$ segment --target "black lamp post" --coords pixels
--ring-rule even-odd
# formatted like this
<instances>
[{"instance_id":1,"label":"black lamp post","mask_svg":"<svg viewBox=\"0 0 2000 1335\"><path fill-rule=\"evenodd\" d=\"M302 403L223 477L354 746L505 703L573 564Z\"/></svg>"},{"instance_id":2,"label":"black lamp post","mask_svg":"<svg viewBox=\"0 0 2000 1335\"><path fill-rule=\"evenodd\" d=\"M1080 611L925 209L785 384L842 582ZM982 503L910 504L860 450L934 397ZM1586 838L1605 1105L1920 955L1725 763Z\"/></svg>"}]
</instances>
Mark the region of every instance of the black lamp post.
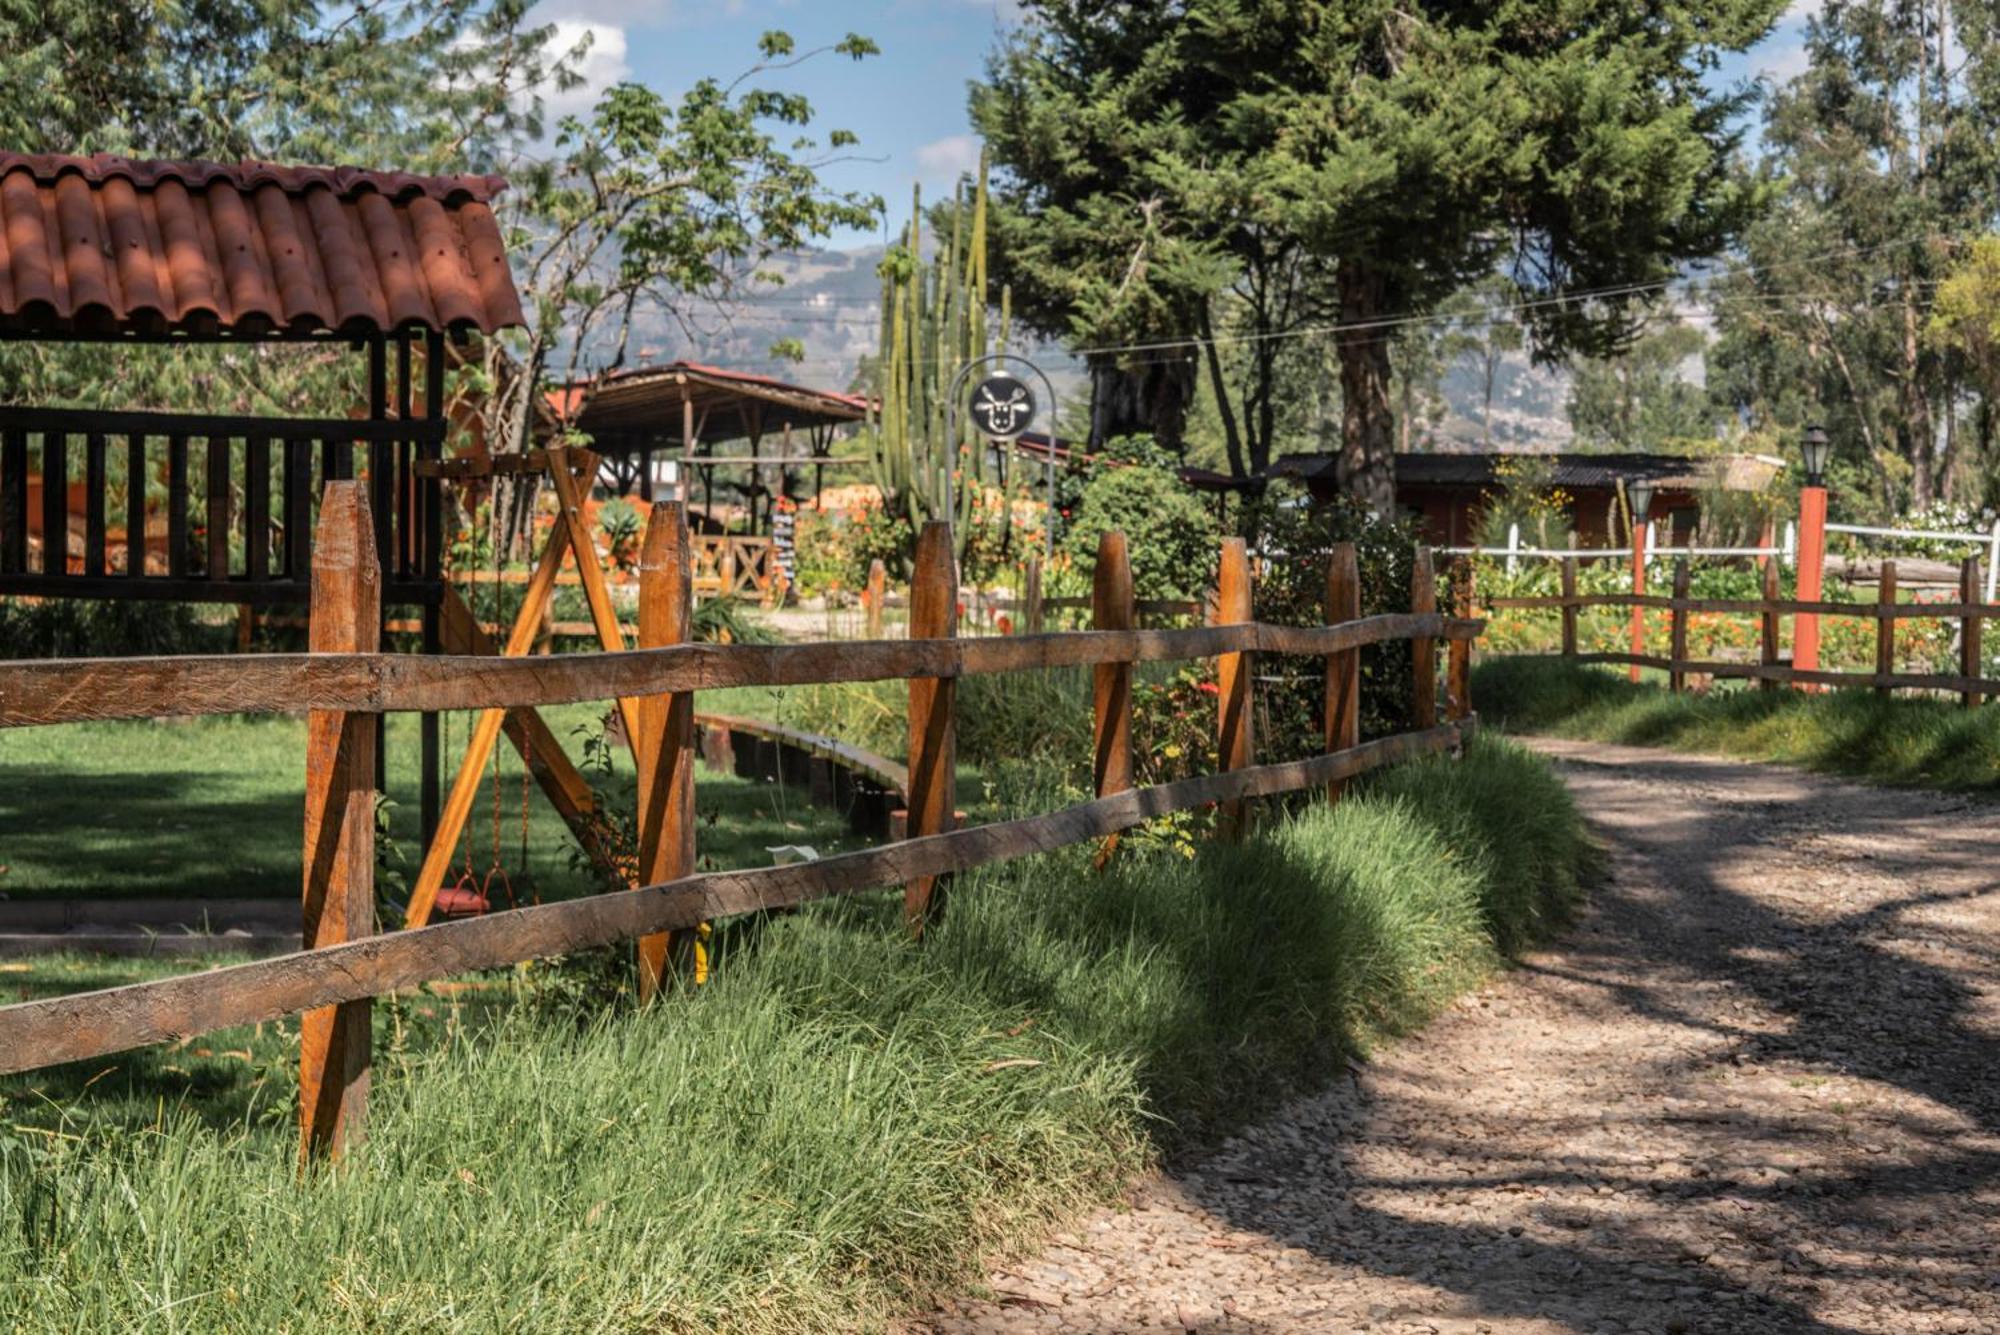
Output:
<instances>
[{"instance_id":1,"label":"black lamp post","mask_svg":"<svg viewBox=\"0 0 2000 1335\"><path fill-rule=\"evenodd\" d=\"M1831 442L1823 427L1815 424L1806 427L1801 439L1801 448L1806 476L1805 485L1809 487L1823 487L1826 468L1831 456Z\"/></svg>"}]
</instances>

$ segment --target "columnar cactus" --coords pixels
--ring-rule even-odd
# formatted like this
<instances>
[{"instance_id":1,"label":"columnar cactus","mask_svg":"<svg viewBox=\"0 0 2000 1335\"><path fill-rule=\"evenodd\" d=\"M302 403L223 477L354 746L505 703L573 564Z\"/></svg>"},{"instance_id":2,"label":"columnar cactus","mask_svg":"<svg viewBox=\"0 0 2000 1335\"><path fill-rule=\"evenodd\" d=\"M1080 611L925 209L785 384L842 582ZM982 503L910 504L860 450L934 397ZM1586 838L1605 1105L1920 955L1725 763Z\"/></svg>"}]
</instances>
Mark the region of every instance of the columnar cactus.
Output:
<instances>
[{"instance_id":1,"label":"columnar cactus","mask_svg":"<svg viewBox=\"0 0 2000 1335\"><path fill-rule=\"evenodd\" d=\"M953 380L968 362L1005 346L1008 301L1003 290L998 348L989 341L986 246L987 172L983 154L977 180L957 186L950 216L950 238L929 261L923 260L921 191L913 192L912 216L901 244L892 248L881 264L882 292L879 358L874 380L871 419L875 476L890 512L912 520L913 530L929 519L950 519L961 556L969 531L975 484L986 481L986 452L962 410L953 442L948 397Z\"/></svg>"}]
</instances>

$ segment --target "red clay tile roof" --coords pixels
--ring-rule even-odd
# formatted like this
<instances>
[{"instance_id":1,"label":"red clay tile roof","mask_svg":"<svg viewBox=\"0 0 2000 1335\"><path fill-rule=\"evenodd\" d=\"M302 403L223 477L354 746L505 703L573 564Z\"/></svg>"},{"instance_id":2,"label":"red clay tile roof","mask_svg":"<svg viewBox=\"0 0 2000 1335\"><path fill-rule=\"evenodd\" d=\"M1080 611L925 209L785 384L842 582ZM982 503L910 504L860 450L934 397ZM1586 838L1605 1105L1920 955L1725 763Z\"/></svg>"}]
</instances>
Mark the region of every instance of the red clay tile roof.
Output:
<instances>
[{"instance_id":1,"label":"red clay tile roof","mask_svg":"<svg viewBox=\"0 0 2000 1335\"><path fill-rule=\"evenodd\" d=\"M259 163L137 162L107 155L80 157L0 153L0 334L217 332L247 335L384 332L403 327L496 329L524 322L491 200L506 184L494 176L420 176L348 168L288 167Z\"/></svg>"}]
</instances>

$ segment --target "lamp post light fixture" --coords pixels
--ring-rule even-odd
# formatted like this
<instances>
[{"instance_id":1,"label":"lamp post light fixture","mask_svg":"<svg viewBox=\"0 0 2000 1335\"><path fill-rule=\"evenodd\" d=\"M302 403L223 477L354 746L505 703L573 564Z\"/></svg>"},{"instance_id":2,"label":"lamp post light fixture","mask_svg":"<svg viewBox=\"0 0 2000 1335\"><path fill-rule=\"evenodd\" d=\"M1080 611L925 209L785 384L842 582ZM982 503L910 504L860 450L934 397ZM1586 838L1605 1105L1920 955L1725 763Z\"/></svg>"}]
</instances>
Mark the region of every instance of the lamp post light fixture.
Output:
<instances>
[{"instance_id":1,"label":"lamp post light fixture","mask_svg":"<svg viewBox=\"0 0 2000 1335\"><path fill-rule=\"evenodd\" d=\"M1831 456L1831 442L1823 427L1815 424L1806 426L1801 439L1801 449L1806 478L1805 486L1824 488L1824 475Z\"/></svg>"},{"instance_id":2,"label":"lamp post light fixture","mask_svg":"<svg viewBox=\"0 0 2000 1335\"><path fill-rule=\"evenodd\" d=\"M1630 525L1633 593L1635 597L1644 595L1648 528L1655 487L1651 480L1635 479L1627 482L1625 488L1630 511ZM1631 652L1636 658L1645 654L1645 622L1644 609L1635 603L1632 609L1630 629ZM1630 668L1630 679L1635 682L1640 681L1641 669L1635 661Z\"/></svg>"},{"instance_id":3,"label":"lamp post light fixture","mask_svg":"<svg viewBox=\"0 0 2000 1335\"><path fill-rule=\"evenodd\" d=\"M1831 441L1821 425L1808 425L1801 436L1801 450L1806 476L1800 493L1796 585L1796 598L1802 602L1816 602L1822 597L1828 499L1824 473L1832 452ZM1814 613L1801 612L1795 616L1792 667L1800 671L1813 671L1818 669L1819 617ZM1805 683L1803 689L1818 689Z\"/></svg>"}]
</instances>

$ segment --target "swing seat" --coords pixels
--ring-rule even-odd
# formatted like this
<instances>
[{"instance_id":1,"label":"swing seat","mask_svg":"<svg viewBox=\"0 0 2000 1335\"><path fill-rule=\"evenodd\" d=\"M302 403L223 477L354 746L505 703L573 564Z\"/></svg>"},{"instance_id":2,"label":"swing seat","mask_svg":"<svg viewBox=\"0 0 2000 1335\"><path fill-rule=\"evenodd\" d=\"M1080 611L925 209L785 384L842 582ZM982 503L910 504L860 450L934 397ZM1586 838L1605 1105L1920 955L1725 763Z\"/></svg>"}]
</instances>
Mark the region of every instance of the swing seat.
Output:
<instances>
[{"instance_id":1,"label":"swing seat","mask_svg":"<svg viewBox=\"0 0 2000 1335\"><path fill-rule=\"evenodd\" d=\"M469 887L460 885L441 888L436 896L433 907L433 916L441 918L449 918L479 916L486 914L490 908L489 900L478 891Z\"/></svg>"}]
</instances>

